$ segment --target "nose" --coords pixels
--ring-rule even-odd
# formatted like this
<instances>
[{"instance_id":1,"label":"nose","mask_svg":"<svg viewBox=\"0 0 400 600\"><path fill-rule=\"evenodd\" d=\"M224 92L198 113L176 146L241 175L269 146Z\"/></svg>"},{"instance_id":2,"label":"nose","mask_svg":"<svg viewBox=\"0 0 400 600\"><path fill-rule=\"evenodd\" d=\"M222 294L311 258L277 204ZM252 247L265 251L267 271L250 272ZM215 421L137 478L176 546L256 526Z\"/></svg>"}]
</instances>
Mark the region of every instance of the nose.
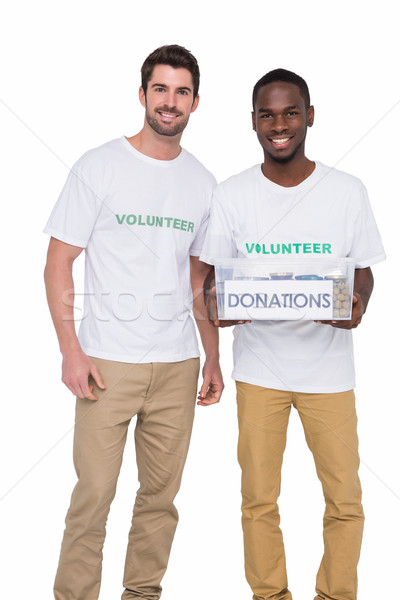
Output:
<instances>
[{"instance_id":1,"label":"nose","mask_svg":"<svg viewBox=\"0 0 400 600\"><path fill-rule=\"evenodd\" d=\"M280 114L282 115L276 115L273 121L272 127L274 131L279 132L281 132L287 129L287 124L285 115Z\"/></svg>"},{"instance_id":2,"label":"nose","mask_svg":"<svg viewBox=\"0 0 400 600\"><path fill-rule=\"evenodd\" d=\"M176 102L175 95L173 91L168 91L164 97L165 104L168 105L169 108L174 108L176 104Z\"/></svg>"}]
</instances>

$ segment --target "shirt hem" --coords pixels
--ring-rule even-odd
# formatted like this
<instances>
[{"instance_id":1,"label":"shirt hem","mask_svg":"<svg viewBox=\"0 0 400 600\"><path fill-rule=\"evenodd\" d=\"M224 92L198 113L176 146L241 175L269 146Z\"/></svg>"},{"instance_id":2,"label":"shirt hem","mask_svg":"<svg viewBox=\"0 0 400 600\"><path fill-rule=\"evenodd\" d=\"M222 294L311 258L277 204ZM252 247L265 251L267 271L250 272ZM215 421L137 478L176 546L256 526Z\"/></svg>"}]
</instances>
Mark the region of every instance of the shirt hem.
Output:
<instances>
[{"instance_id":1,"label":"shirt hem","mask_svg":"<svg viewBox=\"0 0 400 600\"><path fill-rule=\"evenodd\" d=\"M61 241L71 245L79 247L83 249L87 247L87 242L82 241L54 230L50 227L46 226L43 230L43 232Z\"/></svg>"},{"instance_id":2,"label":"shirt hem","mask_svg":"<svg viewBox=\"0 0 400 600\"><path fill-rule=\"evenodd\" d=\"M200 261L210 265L214 265L215 263L215 259L213 259L210 257L201 253L200 254Z\"/></svg>"},{"instance_id":3,"label":"shirt hem","mask_svg":"<svg viewBox=\"0 0 400 600\"><path fill-rule=\"evenodd\" d=\"M351 390L355 388L355 381L352 381L351 384L344 384L331 387L322 385L317 387L311 386L295 385L291 387L282 385L281 381L278 385L276 382L260 379L256 377L247 376L239 373L234 370L232 374L232 380L259 386L271 389L302 393L339 393Z\"/></svg>"},{"instance_id":4,"label":"shirt hem","mask_svg":"<svg viewBox=\"0 0 400 600\"><path fill-rule=\"evenodd\" d=\"M117 355L112 353L104 352L100 350L82 346L82 350L89 356L112 361L136 364L143 364L156 362L165 363L180 362L192 358L198 358L200 354L198 349L193 349L182 353L165 356L165 354L160 354L148 352L142 353L142 356L132 355Z\"/></svg>"},{"instance_id":5,"label":"shirt hem","mask_svg":"<svg viewBox=\"0 0 400 600\"><path fill-rule=\"evenodd\" d=\"M373 265L383 261L386 260L386 256L385 252L373 257L373 258L358 262L356 262L355 268L366 268Z\"/></svg>"}]
</instances>

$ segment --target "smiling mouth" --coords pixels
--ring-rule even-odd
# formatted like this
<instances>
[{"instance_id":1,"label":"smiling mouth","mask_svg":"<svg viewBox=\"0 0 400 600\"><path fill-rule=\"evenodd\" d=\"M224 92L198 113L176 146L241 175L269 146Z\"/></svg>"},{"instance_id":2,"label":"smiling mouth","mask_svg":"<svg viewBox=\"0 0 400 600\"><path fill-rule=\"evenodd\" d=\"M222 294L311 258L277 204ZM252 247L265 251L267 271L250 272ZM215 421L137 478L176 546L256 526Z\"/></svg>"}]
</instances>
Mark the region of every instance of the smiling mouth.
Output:
<instances>
[{"instance_id":1,"label":"smiling mouth","mask_svg":"<svg viewBox=\"0 0 400 600\"><path fill-rule=\"evenodd\" d=\"M287 143L291 138L290 137L286 137L284 138L270 138L270 141L274 144L279 145L283 145Z\"/></svg>"},{"instance_id":2,"label":"smiling mouth","mask_svg":"<svg viewBox=\"0 0 400 600\"><path fill-rule=\"evenodd\" d=\"M178 117L179 115L180 114L174 113L165 112L161 111L158 111L161 117L165 119L172 120Z\"/></svg>"}]
</instances>

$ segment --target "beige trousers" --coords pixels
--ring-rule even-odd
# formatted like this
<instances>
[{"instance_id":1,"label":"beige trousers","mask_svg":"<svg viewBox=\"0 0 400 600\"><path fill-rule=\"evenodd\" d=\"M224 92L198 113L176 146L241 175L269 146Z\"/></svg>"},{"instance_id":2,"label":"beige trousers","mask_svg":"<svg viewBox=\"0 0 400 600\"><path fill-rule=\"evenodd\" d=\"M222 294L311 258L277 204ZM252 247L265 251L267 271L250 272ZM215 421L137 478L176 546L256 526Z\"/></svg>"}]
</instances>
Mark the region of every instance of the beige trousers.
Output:
<instances>
[{"instance_id":1,"label":"beige trousers","mask_svg":"<svg viewBox=\"0 0 400 600\"><path fill-rule=\"evenodd\" d=\"M280 520L277 502L280 493L281 471L288 421L292 405L298 410L303 426L307 443L313 455L318 476L322 485L326 506L323 523L324 553L317 576L315 600L355 600L357 595L357 568L362 537L364 517L361 501L361 489L358 475L359 459L356 427L357 421L353 391L330 394L315 394L295 393L265 388L237 381L237 391L239 430L238 458L242 471L242 522L244 537L245 565L246 577L254 593L253 600L291 600L292 596L288 588L283 540L279 524Z\"/></svg>"},{"instance_id":2,"label":"beige trousers","mask_svg":"<svg viewBox=\"0 0 400 600\"><path fill-rule=\"evenodd\" d=\"M175 363L130 364L93 358L106 386L106 390L94 389L99 401L77 398L74 446L74 462L78 480L73 492L68 513L54 590L56 600L97 600L100 588L102 555L106 523L110 505L114 497L130 420L137 414L135 433L136 456L140 486L136 498L125 564L123 600L134 598L157 599L161 593L160 582L165 572L178 519L178 515L173 500L179 489L191 433L195 405L199 364L198 358Z\"/></svg>"}]
</instances>

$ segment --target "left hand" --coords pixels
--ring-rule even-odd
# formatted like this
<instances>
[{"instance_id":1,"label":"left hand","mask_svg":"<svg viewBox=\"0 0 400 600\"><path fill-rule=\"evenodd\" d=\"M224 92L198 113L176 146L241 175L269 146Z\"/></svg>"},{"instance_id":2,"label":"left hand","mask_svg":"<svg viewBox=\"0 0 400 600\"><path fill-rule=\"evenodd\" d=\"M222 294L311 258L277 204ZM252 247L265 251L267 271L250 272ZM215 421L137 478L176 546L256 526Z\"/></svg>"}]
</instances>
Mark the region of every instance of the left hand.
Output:
<instances>
[{"instance_id":1,"label":"left hand","mask_svg":"<svg viewBox=\"0 0 400 600\"><path fill-rule=\"evenodd\" d=\"M217 303L216 288L215 284L211 289L207 291L207 302L206 304L207 314L210 321L215 327L229 327L252 322L249 320L220 320L218 317Z\"/></svg>"},{"instance_id":2,"label":"left hand","mask_svg":"<svg viewBox=\"0 0 400 600\"><path fill-rule=\"evenodd\" d=\"M334 320L314 321L317 323L327 324L333 327L349 330L357 327L361 323L362 317L365 311L361 296L356 291L353 296L353 300L352 313L350 320L340 320L336 321Z\"/></svg>"},{"instance_id":3,"label":"left hand","mask_svg":"<svg viewBox=\"0 0 400 600\"><path fill-rule=\"evenodd\" d=\"M224 386L222 374L218 360L214 361L208 361L206 360L202 370L203 382L199 392L197 405L206 406L217 403L219 402Z\"/></svg>"}]
</instances>

